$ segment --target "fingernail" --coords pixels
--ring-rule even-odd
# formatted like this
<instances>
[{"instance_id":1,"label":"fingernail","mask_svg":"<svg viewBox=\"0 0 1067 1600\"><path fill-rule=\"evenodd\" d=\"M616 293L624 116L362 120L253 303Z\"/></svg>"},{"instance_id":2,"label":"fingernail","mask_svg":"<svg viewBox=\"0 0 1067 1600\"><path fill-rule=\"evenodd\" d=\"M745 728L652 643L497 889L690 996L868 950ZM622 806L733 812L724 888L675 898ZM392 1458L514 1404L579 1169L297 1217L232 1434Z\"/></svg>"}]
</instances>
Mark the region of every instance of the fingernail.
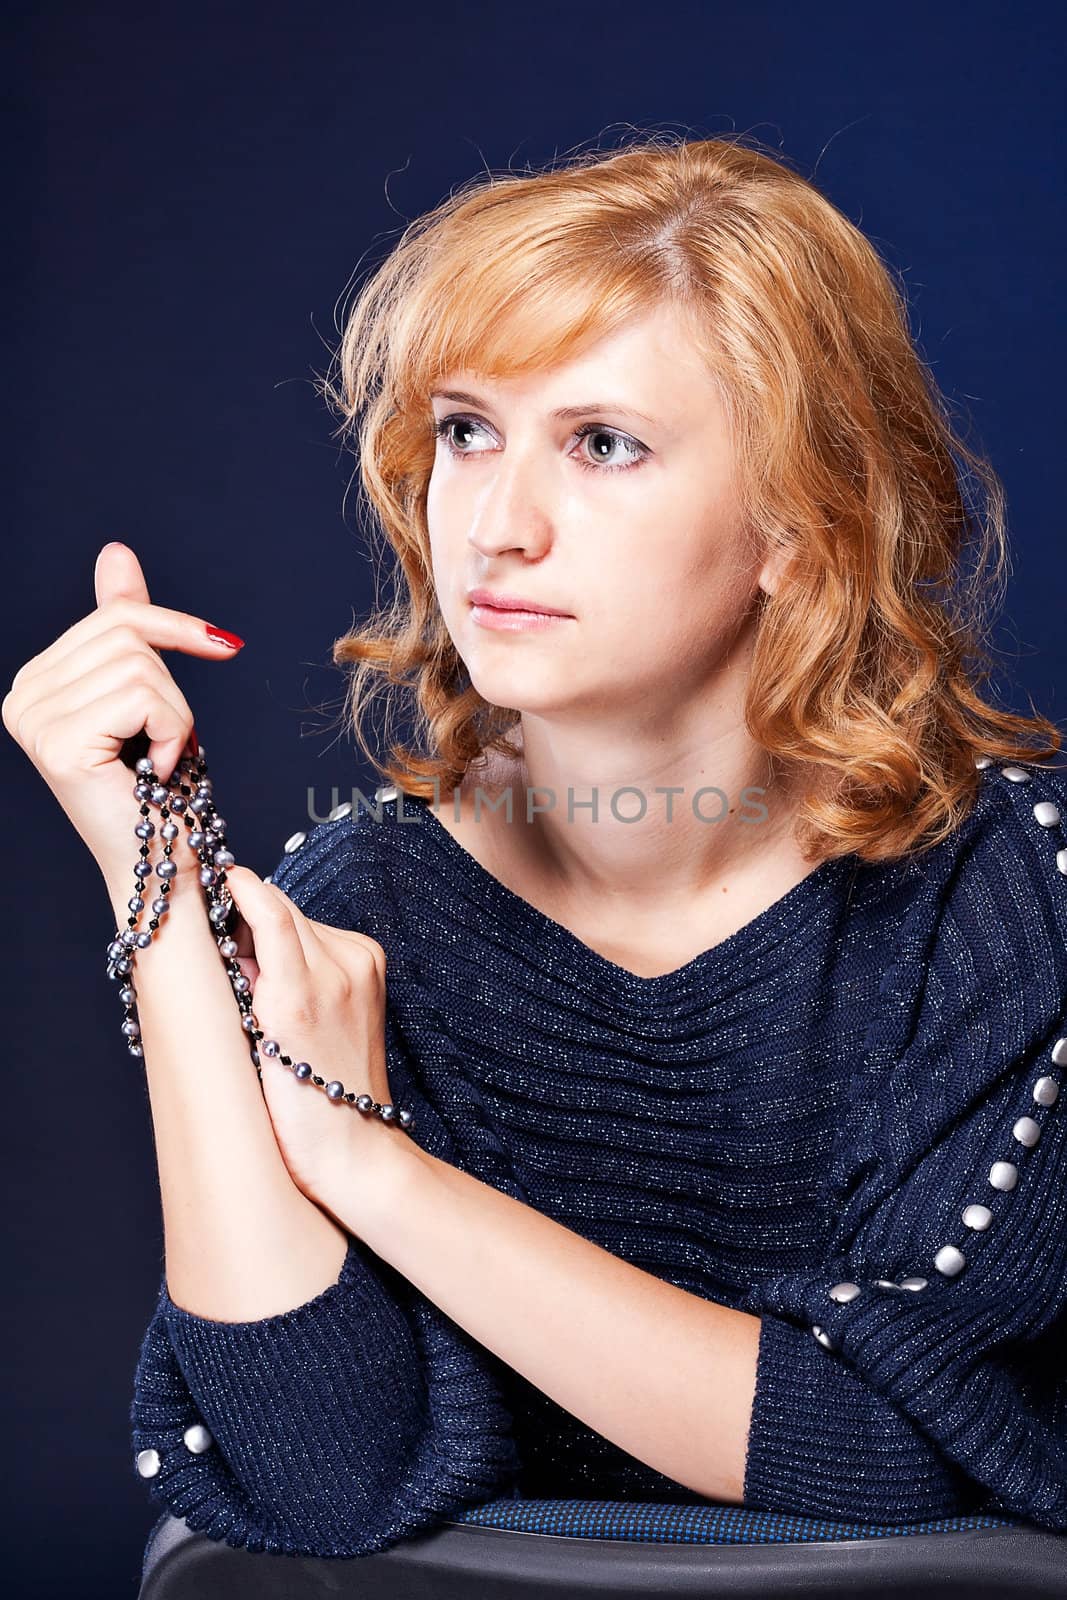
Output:
<instances>
[{"instance_id":1,"label":"fingernail","mask_svg":"<svg viewBox=\"0 0 1067 1600\"><path fill-rule=\"evenodd\" d=\"M207 635L214 641L220 643L235 651L243 647L244 642L240 637L211 625L206 625Z\"/></svg>"}]
</instances>

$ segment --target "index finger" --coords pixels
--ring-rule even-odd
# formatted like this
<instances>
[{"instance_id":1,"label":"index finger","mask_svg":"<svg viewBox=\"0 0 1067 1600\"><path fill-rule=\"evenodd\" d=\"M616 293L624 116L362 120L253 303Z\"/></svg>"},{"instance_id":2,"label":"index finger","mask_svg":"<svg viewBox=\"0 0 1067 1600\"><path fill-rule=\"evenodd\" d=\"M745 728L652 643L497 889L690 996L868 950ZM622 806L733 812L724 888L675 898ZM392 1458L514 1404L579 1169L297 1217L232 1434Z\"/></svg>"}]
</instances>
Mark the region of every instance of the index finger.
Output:
<instances>
[{"instance_id":1,"label":"index finger","mask_svg":"<svg viewBox=\"0 0 1067 1600\"><path fill-rule=\"evenodd\" d=\"M148 644L158 649L168 649L212 659L233 657L243 645L243 641L230 646L224 632L202 618L186 612L119 596L76 621L48 646L20 668L12 683L12 688L29 681L41 671L53 666L84 643L118 624L125 624L134 628Z\"/></svg>"}]
</instances>

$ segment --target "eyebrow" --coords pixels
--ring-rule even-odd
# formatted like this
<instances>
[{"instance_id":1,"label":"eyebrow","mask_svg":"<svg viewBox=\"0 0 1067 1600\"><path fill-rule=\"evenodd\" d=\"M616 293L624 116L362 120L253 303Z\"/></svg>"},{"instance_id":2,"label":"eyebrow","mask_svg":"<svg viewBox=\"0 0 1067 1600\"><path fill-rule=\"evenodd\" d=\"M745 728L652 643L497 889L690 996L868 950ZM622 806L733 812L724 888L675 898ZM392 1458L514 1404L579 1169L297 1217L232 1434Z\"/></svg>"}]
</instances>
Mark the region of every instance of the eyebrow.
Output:
<instances>
[{"instance_id":1,"label":"eyebrow","mask_svg":"<svg viewBox=\"0 0 1067 1600\"><path fill-rule=\"evenodd\" d=\"M616 402L609 401L568 406L556 409L549 415L562 420L570 420L602 412L613 411L629 414L655 426L659 425L656 419L631 406ZM449 389L436 389L431 391L430 398L446 399L476 406L485 406L487 402L475 395L464 391Z\"/></svg>"}]
</instances>

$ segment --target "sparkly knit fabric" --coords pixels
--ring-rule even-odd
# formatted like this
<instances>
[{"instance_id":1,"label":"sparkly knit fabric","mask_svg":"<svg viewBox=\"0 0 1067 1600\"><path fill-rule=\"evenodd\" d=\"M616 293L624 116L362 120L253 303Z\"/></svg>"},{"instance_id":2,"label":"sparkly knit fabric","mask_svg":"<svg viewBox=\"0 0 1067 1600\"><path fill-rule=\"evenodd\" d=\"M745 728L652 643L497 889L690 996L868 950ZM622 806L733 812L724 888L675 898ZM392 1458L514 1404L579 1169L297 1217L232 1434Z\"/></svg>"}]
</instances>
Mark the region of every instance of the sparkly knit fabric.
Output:
<instances>
[{"instance_id":1,"label":"sparkly knit fabric","mask_svg":"<svg viewBox=\"0 0 1067 1600\"><path fill-rule=\"evenodd\" d=\"M1067 1061L1067 783L1056 769L985 765L976 806L950 838L920 858L874 865L852 856L827 861L735 933L668 974L640 978L602 956L502 884L450 835L429 804L403 795L317 825L274 871L274 880L312 919L369 933L387 953L387 1052L393 1099L414 1109L416 1143L685 1291L760 1316L759 1364L743 1494L746 1506L886 1525L988 1510L1067 1530L1067 1097L1058 1093ZM369 1554L489 1499L523 1496L710 1504L593 1432L466 1333L361 1241L353 1238L339 1280L302 1306L255 1322L220 1324L173 1305L164 1281L140 1350L131 1415L133 1447L152 1498L209 1536L254 1550L328 1556ZM715 1416L692 1418L716 1452ZM671 1328L663 1328L662 1360L671 1361Z\"/></svg>"}]
</instances>

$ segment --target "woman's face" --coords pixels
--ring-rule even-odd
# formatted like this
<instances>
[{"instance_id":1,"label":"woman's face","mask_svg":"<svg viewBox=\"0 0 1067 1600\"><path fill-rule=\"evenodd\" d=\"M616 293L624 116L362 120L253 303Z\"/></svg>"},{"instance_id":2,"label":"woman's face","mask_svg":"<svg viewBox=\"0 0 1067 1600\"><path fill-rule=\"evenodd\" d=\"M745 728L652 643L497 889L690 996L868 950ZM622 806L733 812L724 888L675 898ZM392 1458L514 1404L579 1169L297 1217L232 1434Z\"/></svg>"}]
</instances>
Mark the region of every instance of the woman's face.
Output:
<instances>
[{"instance_id":1,"label":"woman's face","mask_svg":"<svg viewBox=\"0 0 1067 1600\"><path fill-rule=\"evenodd\" d=\"M690 700L704 699L748 613L764 575L745 545L733 485L733 463L727 421L716 385L702 368L680 313L666 304L605 339L572 362L517 379L489 380L469 371L448 373L435 387L431 402L439 433L426 502L433 573L443 618L475 688L487 702L552 719L592 713L663 719ZM467 595L475 587L522 597L569 614L547 626L500 630L482 624Z\"/></svg>"}]
</instances>

